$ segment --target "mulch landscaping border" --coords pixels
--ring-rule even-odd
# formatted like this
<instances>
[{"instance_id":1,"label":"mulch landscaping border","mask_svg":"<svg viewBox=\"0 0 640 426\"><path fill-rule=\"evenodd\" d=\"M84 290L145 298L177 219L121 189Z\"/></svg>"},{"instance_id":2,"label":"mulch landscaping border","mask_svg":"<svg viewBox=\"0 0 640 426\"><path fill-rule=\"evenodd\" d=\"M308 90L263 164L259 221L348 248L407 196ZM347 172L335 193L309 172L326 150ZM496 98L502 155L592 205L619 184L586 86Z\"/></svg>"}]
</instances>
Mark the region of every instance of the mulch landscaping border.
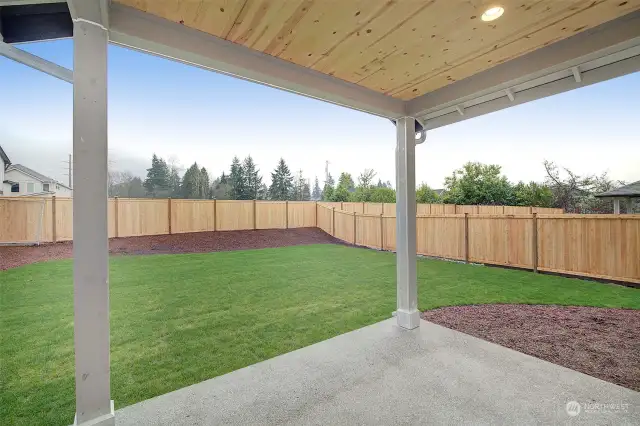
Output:
<instances>
[{"instance_id":1,"label":"mulch landscaping border","mask_svg":"<svg viewBox=\"0 0 640 426\"><path fill-rule=\"evenodd\" d=\"M640 310L548 305L517 305L497 304L445 307L422 312L423 319L545 360L640 392Z\"/></svg>"}]
</instances>

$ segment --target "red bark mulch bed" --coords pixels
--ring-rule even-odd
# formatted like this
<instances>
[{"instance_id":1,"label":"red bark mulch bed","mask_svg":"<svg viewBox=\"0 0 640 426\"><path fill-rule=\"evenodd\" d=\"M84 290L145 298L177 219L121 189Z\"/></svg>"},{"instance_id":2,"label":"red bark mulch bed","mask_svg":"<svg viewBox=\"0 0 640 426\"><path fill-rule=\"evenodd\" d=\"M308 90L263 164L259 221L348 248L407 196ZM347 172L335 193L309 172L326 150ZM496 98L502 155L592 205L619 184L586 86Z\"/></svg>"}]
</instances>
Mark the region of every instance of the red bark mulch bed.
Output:
<instances>
[{"instance_id":1,"label":"red bark mulch bed","mask_svg":"<svg viewBox=\"0 0 640 426\"><path fill-rule=\"evenodd\" d=\"M640 310L585 307L574 307L531 305L473 305L441 308L423 312L423 319L451 328L598 378L629 388L640 391Z\"/></svg>"},{"instance_id":2,"label":"red bark mulch bed","mask_svg":"<svg viewBox=\"0 0 640 426\"><path fill-rule=\"evenodd\" d=\"M292 229L205 232L149 236L116 238L109 241L109 251L113 254L150 254L191 253L253 249L325 243L339 244L343 243L317 228L298 228ZM72 241L56 243L48 243L37 246L0 246L0 270L3 270L42 261L68 258L72 258Z\"/></svg>"}]
</instances>

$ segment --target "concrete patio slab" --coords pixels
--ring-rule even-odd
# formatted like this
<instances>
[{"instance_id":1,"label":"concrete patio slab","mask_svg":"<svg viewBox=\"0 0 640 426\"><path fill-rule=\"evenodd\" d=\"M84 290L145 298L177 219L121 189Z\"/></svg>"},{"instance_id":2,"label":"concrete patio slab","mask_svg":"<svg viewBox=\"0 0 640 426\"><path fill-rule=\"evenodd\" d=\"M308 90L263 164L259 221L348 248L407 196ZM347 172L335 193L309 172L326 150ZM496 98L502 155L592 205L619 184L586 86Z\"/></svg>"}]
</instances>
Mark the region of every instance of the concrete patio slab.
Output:
<instances>
[{"instance_id":1,"label":"concrete patio slab","mask_svg":"<svg viewBox=\"0 0 640 426\"><path fill-rule=\"evenodd\" d=\"M397 327L395 319L390 319L195 385L120 409L116 413L116 425L212 425L315 424L319 425L440 424L640 424L640 393L547 362L422 320L419 329L408 331ZM567 403L578 401L579 407L574 404L567 411Z\"/></svg>"}]
</instances>

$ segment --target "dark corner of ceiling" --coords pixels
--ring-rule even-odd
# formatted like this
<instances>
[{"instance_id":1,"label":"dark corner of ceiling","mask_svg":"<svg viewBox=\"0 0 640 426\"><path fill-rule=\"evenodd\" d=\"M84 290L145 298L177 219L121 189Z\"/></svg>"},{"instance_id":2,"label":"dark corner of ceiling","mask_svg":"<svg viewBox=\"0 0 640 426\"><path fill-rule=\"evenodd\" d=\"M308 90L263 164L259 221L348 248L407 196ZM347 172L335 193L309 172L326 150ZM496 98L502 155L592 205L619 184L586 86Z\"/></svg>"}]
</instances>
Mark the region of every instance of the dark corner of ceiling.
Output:
<instances>
[{"instance_id":1,"label":"dark corner of ceiling","mask_svg":"<svg viewBox=\"0 0 640 426\"><path fill-rule=\"evenodd\" d=\"M24 5L0 6L0 32L5 43L12 43L29 42L72 37L73 33L73 25L68 7L66 2L61 2L57 3L51 3Z\"/></svg>"}]
</instances>

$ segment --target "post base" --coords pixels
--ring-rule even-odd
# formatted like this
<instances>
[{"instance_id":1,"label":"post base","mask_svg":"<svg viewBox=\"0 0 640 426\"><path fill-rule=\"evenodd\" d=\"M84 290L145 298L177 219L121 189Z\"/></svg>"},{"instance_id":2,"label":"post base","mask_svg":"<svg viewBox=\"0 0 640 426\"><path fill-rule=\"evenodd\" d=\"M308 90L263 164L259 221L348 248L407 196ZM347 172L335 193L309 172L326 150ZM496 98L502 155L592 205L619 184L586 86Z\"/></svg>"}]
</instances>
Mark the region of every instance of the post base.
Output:
<instances>
[{"instance_id":1,"label":"post base","mask_svg":"<svg viewBox=\"0 0 640 426\"><path fill-rule=\"evenodd\" d=\"M114 402L115 401L111 400L110 405L110 413L104 415L91 420L80 423L77 422L77 413L74 419L74 422L72 426L115 426L115 421Z\"/></svg>"},{"instance_id":2,"label":"post base","mask_svg":"<svg viewBox=\"0 0 640 426\"><path fill-rule=\"evenodd\" d=\"M398 309L396 312L397 323L400 327L411 330L419 327L420 323L420 318L419 311L415 310L410 311Z\"/></svg>"}]
</instances>

